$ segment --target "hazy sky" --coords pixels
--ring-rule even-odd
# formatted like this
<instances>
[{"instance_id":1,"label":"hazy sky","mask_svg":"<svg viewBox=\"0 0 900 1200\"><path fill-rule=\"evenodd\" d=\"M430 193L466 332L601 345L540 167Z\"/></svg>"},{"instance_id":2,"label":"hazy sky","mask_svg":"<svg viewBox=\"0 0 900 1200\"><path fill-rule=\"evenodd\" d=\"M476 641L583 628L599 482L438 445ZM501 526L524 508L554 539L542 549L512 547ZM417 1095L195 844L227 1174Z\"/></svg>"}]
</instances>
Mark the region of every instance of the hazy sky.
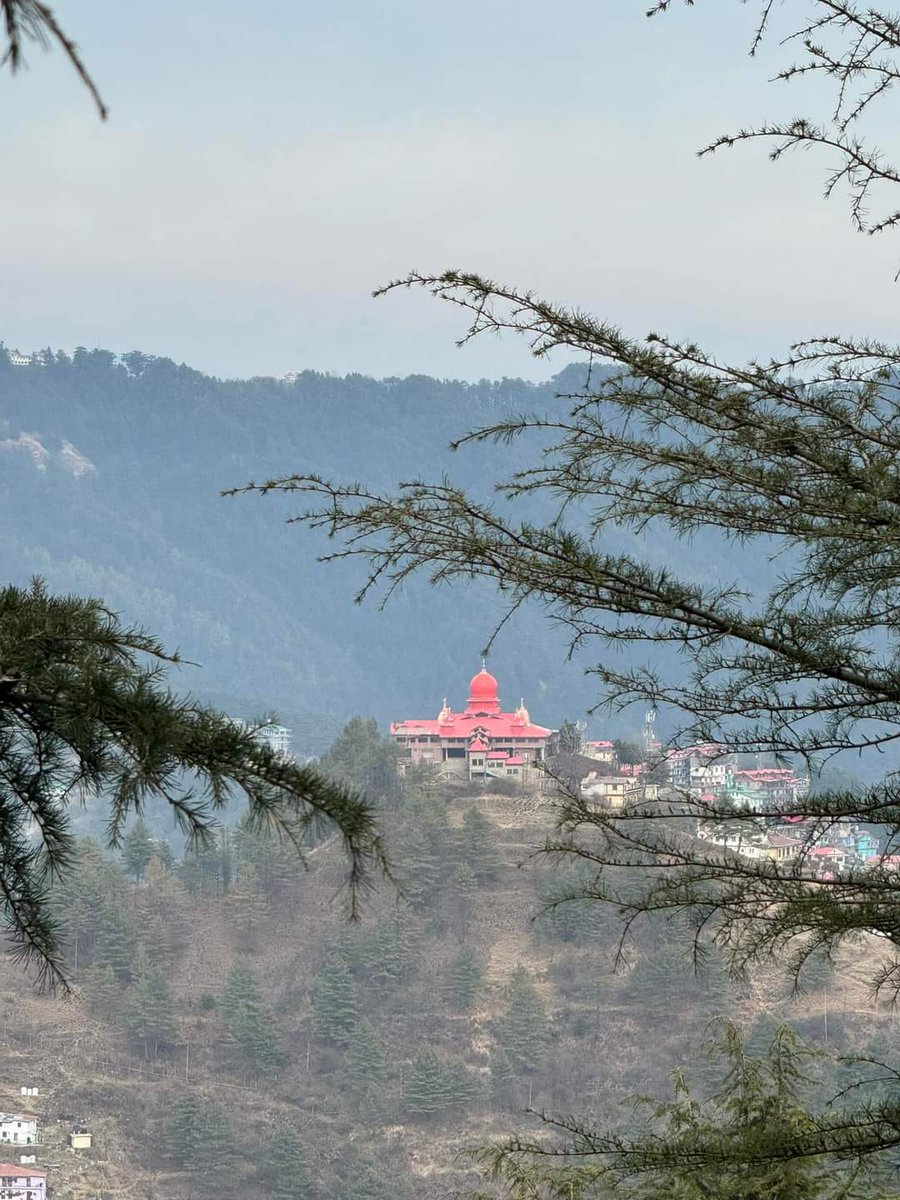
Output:
<instances>
[{"instance_id":1,"label":"hazy sky","mask_svg":"<svg viewBox=\"0 0 900 1200\"><path fill-rule=\"evenodd\" d=\"M810 154L770 167L761 146L698 162L693 151L716 134L762 118L783 118L816 109L808 89L764 82L785 58L773 42L755 63L746 54L755 6L720 0L647 21L647 0L458 0L331 0L327 5L296 0L164 0L152 5L113 0L57 0L55 12L78 41L112 111L104 126L60 54L30 53L28 73L0 79L1 228L0 338L10 346L141 348L223 375L274 374L301 368L386 374L421 372L465 377L548 374L514 339L455 350L460 318L420 293L372 300L372 288L410 269L471 268L593 311L639 334L655 329L694 337L731 354L779 352L794 335L854 331L894 338L900 240L866 239L851 232L844 203L819 199L826 162Z\"/></svg>"}]
</instances>

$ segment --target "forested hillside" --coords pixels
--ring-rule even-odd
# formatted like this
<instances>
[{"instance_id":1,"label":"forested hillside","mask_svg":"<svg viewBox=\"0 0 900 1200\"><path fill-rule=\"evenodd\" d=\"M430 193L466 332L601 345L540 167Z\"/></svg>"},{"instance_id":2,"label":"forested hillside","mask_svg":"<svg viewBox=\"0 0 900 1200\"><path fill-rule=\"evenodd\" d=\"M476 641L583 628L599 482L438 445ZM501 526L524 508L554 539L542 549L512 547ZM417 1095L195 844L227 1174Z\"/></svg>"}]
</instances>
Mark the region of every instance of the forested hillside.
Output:
<instances>
[{"instance_id":1,"label":"forested hillside","mask_svg":"<svg viewBox=\"0 0 900 1200\"><path fill-rule=\"evenodd\" d=\"M337 378L306 371L293 380L220 381L162 358L77 350L72 357L47 351L30 365L16 365L0 350L0 579L20 583L39 573L53 589L101 596L128 621L142 623L199 667L185 667L174 683L243 716L275 708L286 723L297 726L299 752L321 751L351 713L364 712L381 720L436 712L445 693L458 702L486 641L504 611L501 597L476 586L451 591L415 585L396 595L383 613L372 603L356 607L352 598L363 577L356 564L318 565L325 541L284 523L293 508L282 499L220 498L221 489L301 469L387 488L400 479L449 475L485 497L498 477L527 461L527 447L473 446L453 456L446 447L454 436L505 413L545 409L585 380L578 365L540 386L517 380L468 384L419 376L402 379ZM536 719L549 726L582 714L597 697L578 660L565 664L565 638L534 609L517 612L496 643L490 662L511 704L524 694ZM614 731L629 733L641 720L624 717ZM740 573L740 555L726 569Z\"/></svg>"},{"instance_id":2,"label":"forested hillside","mask_svg":"<svg viewBox=\"0 0 900 1200\"><path fill-rule=\"evenodd\" d=\"M343 866L336 846L314 849L308 873L283 846L233 826L207 851L178 861L139 824L132 827L121 854L111 859L90 839L80 842L75 872L55 889L55 906L76 991L69 1001L38 996L7 959L0 988L0 1107L22 1106L20 1086L39 1086L40 1096L26 1103L41 1115L45 1141L38 1157L57 1191L75 1199L135 1195L151 1200L389 1200L444 1200L475 1184L472 1163L460 1152L515 1129L534 1132L538 1124L526 1108L577 1112L605 1124L631 1121L628 1099L638 1092L666 1095L670 1070L688 1060L699 1091L708 1085L700 1050L712 1017L729 1013L745 1025L751 1049L761 1049L785 1012L813 1045L876 1053L891 1030L891 1015L875 1011L848 958L808 979L809 993L795 1003L776 974L730 982L714 954L698 976L666 928L641 928L620 971L613 971L619 927L600 906L539 911L567 883L557 868L521 861L548 830L548 803L534 796L441 787L423 772L380 790L384 826L403 896L387 886L370 898L360 924L346 924L335 901ZM94 1148L78 1157L61 1149L74 1121L93 1132ZM833 1084L838 1066L811 1063L811 1072ZM329 766L346 777L337 756Z\"/></svg>"}]
</instances>

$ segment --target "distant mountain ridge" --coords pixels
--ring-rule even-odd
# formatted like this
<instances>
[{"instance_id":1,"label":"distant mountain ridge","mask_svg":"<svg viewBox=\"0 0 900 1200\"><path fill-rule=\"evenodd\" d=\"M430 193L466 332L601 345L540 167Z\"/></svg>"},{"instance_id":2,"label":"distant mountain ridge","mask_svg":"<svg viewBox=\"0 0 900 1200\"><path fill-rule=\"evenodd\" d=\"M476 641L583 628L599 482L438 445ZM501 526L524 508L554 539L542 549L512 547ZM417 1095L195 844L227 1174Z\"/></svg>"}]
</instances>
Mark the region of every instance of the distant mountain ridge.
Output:
<instances>
[{"instance_id":1,"label":"distant mountain ridge","mask_svg":"<svg viewBox=\"0 0 900 1200\"><path fill-rule=\"evenodd\" d=\"M144 625L203 669L184 667L174 684L246 716L275 708L285 721L302 724L301 749L318 750L354 712L381 720L436 713L445 694L458 703L490 633L504 612L501 598L486 588L431 589L423 582L407 587L380 613L376 602L355 606L352 597L362 581L361 564L318 565L325 541L283 522L299 505L253 497L221 499L221 489L302 469L387 489L403 478L448 476L486 496L494 479L522 464L528 441L510 450L479 445L453 456L447 448L452 437L505 413L541 410L584 382L584 368L575 366L541 385L513 379L472 384L423 376L381 380L304 371L287 379L218 380L164 358L78 349L72 356L48 351L14 360L0 348L0 580L21 583L38 573L56 590L98 595L127 620ZM582 712L597 698L578 666L565 663L565 640L536 610L511 620L492 653L491 665L510 704L524 695L536 718L550 725Z\"/></svg>"}]
</instances>

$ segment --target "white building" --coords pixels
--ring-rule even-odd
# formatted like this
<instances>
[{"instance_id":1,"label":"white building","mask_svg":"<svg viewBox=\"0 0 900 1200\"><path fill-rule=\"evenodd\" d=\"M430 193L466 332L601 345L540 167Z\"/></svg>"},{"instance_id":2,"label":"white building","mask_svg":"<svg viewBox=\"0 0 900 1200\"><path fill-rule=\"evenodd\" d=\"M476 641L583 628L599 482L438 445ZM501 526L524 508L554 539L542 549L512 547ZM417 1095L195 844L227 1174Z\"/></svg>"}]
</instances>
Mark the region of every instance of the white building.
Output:
<instances>
[{"instance_id":1,"label":"white building","mask_svg":"<svg viewBox=\"0 0 900 1200\"><path fill-rule=\"evenodd\" d=\"M0 1162L0 1200L47 1200L46 1178L46 1172L36 1167L10 1164Z\"/></svg>"},{"instance_id":2,"label":"white building","mask_svg":"<svg viewBox=\"0 0 900 1200\"><path fill-rule=\"evenodd\" d=\"M291 758L292 734L291 729L275 723L270 723L256 730L254 736L269 747L273 752L285 758Z\"/></svg>"},{"instance_id":3,"label":"white building","mask_svg":"<svg viewBox=\"0 0 900 1200\"><path fill-rule=\"evenodd\" d=\"M265 745L276 754L286 759L292 759L292 730L279 724L272 722L258 726L241 718L231 718L234 724L245 730L250 731L255 740Z\"/></svg>"},{"instance_id":4,"label":"white building","mask_svg":"<svg viewBox=\"0 0 900 1200\"><path fill-rule=\"evenodd\" d=\"M22 1145L28 1145L37 1143L37 1121L35 1117L19 1114L6 1114L0 1113L0 1143L8 1143Z\"/></svg>"}]
</instances>

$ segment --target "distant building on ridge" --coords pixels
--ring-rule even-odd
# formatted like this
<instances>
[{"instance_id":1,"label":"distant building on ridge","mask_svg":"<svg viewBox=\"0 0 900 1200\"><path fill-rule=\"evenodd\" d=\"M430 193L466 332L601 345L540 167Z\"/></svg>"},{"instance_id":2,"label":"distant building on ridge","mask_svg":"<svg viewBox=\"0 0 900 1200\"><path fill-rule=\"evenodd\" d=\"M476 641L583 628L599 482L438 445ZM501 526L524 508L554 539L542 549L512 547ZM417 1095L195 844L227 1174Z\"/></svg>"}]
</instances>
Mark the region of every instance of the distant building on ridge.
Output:
<instances>
[{"instance_id":1,"label":"distant building on ridge","mask_svg":"<svg viewBox=\"0 0 900 1200\"><path fill-rule=\"evenodd\" d=\"M254 730L254 735L257 740L265 744L275 753L285 758L292 758L292 730L279 724L271 723Z\"/></svg>"},{"instance_id":2,"label":"distant building on ridge","mask_svg":"<svg viewBox=\"0 0 900 1200\"><path fill-rule=\"evenodd\" d=\"M435 764L445 777L461 779L506 779L512 782L526 782L532 764L544 762L552 730L533 723L523 701L514 712L501 711L497 680L483 667L470 681L468 703L462 712L453 712L446 700L436 719L410 719L390 724L390 738L404 753L405 762Z\"/></svg>"}]
</instances>

